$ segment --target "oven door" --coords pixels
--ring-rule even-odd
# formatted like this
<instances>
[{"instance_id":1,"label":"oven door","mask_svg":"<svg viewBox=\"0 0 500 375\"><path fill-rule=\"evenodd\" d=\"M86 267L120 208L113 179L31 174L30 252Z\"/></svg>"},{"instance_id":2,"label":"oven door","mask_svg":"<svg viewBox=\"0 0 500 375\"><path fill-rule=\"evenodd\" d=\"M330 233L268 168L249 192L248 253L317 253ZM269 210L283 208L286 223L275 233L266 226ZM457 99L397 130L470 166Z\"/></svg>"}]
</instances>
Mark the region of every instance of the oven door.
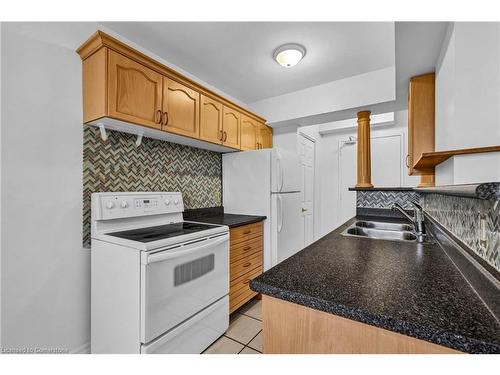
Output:
<instances>
[{"instance_id":1,"label":"oven door","mask_svg":"<svg viewBox=\"0 0 500 375\"><path fill-rule=\"evenodd\" d=\"M152 253L144 253L141 260L141 341L145 344L168 331L191 317L220 298L228 294L229 288L229 235L225 234L220 236L186 244Z\"/></svg>"}]
</instances>

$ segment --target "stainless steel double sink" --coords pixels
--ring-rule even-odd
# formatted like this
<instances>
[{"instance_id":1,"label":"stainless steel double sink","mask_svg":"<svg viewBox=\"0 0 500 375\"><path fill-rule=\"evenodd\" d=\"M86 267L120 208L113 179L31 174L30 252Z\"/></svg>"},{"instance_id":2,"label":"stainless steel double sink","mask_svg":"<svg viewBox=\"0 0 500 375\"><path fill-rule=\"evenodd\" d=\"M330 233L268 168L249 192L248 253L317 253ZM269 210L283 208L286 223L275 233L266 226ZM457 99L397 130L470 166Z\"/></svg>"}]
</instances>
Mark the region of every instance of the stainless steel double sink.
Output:
<instances>
[{"instance_id":1,"label":"stainless steel double sink","mask_svg":"<svg viewBox=\"0 0 500 375\"><path fill-rule=\"evenodd\" d=\"M375 239L391 240L396 241L413 242L417 241L417 237L415 234L413 225L400 223L369 221L360 220L355 222L341 234L345 236L360 237Z\"/></svg>"}]
</instances>

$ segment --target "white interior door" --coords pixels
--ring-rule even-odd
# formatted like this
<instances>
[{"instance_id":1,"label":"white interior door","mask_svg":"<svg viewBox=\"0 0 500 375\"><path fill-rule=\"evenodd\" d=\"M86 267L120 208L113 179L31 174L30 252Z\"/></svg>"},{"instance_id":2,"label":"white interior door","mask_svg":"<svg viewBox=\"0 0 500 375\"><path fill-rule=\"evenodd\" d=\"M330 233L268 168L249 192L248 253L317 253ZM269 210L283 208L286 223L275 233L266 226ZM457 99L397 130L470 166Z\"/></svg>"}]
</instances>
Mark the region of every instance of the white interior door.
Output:
<instances>
[{"instance_id":1,"label":"white interior door","mask_svg":"<svg viewBox=\"0 0 500 375\"><path fill-rule=\"evenodd\" d=\"M403 169L402 162L404 157L403 144L403 139L401 134L394 134L390 135L377 136L371 138L371 166L372 184L377 187L397 187L402 186L403 179L402 174ZM356 160L357 156L357 144L354 136L353 138L340 141L340 158L339 162L340 166L340 210L339 225L356 215L356 191L348 191L348 188L356 186L357 166Z\"/></svg>"},{"instance_id":2,"label":"white interior door","mask_svg":"<svg viewBox=\"0 0 500 375\"><path fill-rule=\"evenodd\" d=\"M402 147L402 137L399 133L393 135L372 137L372 141L371 145L372 149L372 166L371 170L372 180L372 184L377 187L397 187L402 186L402 162L404 157Z\"/></svg>"},{"instance_id":3,"label":"white interior door","mask_svg":"<svg viewBox=\"0 0 500 375\"><path fill-rule=\"evenodd\" d=\"M315 161L315 142L301 134L299 137L299 141L301 176L302 211L304 230L304 247L310 245L314 240L314 183Z\"/></svg>"}]
</instances>

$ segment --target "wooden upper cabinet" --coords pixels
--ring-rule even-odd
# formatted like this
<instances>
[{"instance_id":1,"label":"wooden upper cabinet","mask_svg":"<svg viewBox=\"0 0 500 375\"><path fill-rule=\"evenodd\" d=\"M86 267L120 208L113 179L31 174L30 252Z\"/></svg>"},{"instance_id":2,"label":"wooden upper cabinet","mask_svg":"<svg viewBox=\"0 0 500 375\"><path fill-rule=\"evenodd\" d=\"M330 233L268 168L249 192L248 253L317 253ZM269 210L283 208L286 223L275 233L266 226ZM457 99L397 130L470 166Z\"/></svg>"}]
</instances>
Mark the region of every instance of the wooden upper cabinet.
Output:
<instances>
[{"instance_id":1,"label":"wooden upper cabinet","mask_svg":"<svg viewBox=\"0 0 500 375\"><path fill-rule=\"evenodd\" d=\"M202 94L200 104L200 139L215 143L222 143L223 135L222 127L223 117L223 106L221 103Z\"/></svg>"},{"instance_id":2,"label":"wooden upper cabinet","mask_svg":"<svg viewBox=\"0 0 500 375\"><path fill-rule=\"evenodd\" d=\"M272 132L272 128L271 128L264 124L260 124L259 127L259 140L258 144L259 148L272 148L273 144L273 140L272 138L273 134Z\"/></svg>"},{"instance_id":3,"label":"wooden upper cabinet","mask_svg":"<svg viewBox=\"0 0 500 375\"><path fill-rule=\"evenodd\" d=\"M238 149L240 149L240 139L241 141L240 132L240 123L241 115L238 111L233 109L229 107L223 106L223 144L226 146Z\"/></svg>"},{"instance_id":4,"label":"wooden upper cabinet","mask_svg":"<svg viewBox=\"0 0 500 375\"><path fill-rule=\"evenodd\" d=\"M162 129L174 133L194 138L199 138L199 125L200 115L199 117L200 93L184 85L166 77L163 77L163 104L162 106L164 114L163 125Z\"/></svg>"},{"instance_id":5,"label":"wooden upper cabinet","mask_svg":"<svg viewBox=\"0 0 500 375\"><path fill-rule=\"evenodd\" d=\"M108 112L110 117L159 129L161 127L162 89L162 75L120 54L113 51L108 51Z\"/></svg>"},{"instance_id":6,"label":"wooden upper cabinet","mask_svg":"<svg viewBox=\"0 0 500 375\"><path fill-rule=\"evenodd\" d=\"M413 168L413 167L424 152L433 152L435 149L435 73L431 73L412 77L409 84L408 105L408 147L407 166L409 175L418 175L423 174Z\"/></svg>"},{"instance_id":7,"label":"wooden upper cabinet","mask_svg":"<svg viewBox=\"0 0 500 375\"><path fill-rule=\"evenodd\" d=\"M252 150L257 148L257 144L270 145L272 132L261 131L259 127L264 119L177 72L105 33L98 30L76 50L82 60L83 86L83 123L95 125L101 124L106 125L122 121L129 131L129 124L138 125L137 134L148 133L147 136L159 139L168 138L163 132L168 132L198 140L190 143L223 152L232 149ZM138 127L151 128L160 132L146 130ZM197 141L199 140L212 143L212 145ZM227 147L214 147L214 144ZM179 141L179 137L170 137Z\"/></svg>"},{"instance_id":8,"label":"wooden upper cabinet","mask_svg":"<svg viewBox=\"0 0 500 375\"><path fill-rule=\"evenodd\" d=\"M241 133L240 148L242 150L253 150L257 149L257 145L259 137L259 125L256 121L245 115L241 115L241 124L240 128Z\"/></svg>"}]
</instances>

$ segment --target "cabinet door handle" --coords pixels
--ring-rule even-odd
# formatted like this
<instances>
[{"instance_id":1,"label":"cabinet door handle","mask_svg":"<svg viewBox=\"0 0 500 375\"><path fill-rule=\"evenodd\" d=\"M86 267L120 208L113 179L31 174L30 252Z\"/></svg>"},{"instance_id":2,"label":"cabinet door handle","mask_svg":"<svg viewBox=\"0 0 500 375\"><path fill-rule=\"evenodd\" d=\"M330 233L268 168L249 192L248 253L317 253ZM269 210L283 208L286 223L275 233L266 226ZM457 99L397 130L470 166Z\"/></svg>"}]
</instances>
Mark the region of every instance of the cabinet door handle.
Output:
<instances>
[{"instance_id":1,"label":"cabinet door handle","mask_svg":"<svg viewBox=\"0 0 500 375\"><path fill-rule=\"evenodd\" d=\"M165 117L165 121L164 125L167 126L168 124L169 119L168 112L164 112Z\"/></svg>"},{"instance_id":2,"label":"cabinet door handle","mask_svg":"<svg viewBox=\"0 0 500 375\"><path fill-rule=\"evenodd\" d=\"M408 153L406 156L405 164L406 162L406 167L409 168L410 168L409 163L409 159L410 155Z\"/></svg>"},{"instance_id":3,"label":"cabinet door handle","mask_svg":"<svg viewBox=\"0 0 500 375\"><path fill-rule=\"evenodd\" d=\"M224 137L223 141L226 142L227 138L227 132L226 131L222 132L224 133Z\"/></svg>"},{"instance_id":4,"label":"cabinet door handle","mask_svg":"<svg viewBox=\"0 0 500 375\"><path fill-rule=\"evenodd\" d=\"M223 141L223 132L221 129L219 132L219 140L222 141Z\"/></svg>"},{"instance_id":5,"label":"cabinet door handle","mask_svg":"<svg viewBox=\"0 0 500 375\"><path fill-rule=\"evenodd\" d=\"M161 110L157 110L155 114L155 123L160 124L162 123L163 115Z\"/></svg>"}]
</instances>

